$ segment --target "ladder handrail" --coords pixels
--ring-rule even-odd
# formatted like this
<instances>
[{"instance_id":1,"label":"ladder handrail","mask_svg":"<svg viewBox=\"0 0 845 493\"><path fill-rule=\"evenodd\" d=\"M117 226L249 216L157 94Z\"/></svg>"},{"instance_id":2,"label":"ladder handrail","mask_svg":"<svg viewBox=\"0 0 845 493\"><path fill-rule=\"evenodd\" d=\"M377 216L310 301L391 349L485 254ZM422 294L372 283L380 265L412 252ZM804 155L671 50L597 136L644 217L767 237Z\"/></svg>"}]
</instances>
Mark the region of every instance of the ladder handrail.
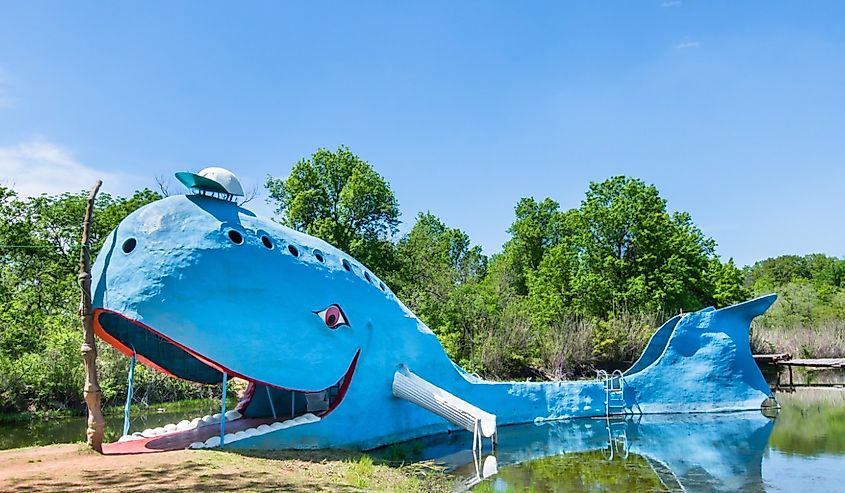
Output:
<instances>
[{"instance_id":1,"label":"ladder handrail","mask_svg":"<svg viewBox=\"0 0 845 493\"><path fill-rule=\"evenodd\" d=\"M604 370L597 370L597 380L603 380L605 395L605 406L606 416L611 416L611 407L620 408L624 412L625 403L624 398L624 375L621 370L617 369L609 374Z\"/></svg>"}]
</instances>

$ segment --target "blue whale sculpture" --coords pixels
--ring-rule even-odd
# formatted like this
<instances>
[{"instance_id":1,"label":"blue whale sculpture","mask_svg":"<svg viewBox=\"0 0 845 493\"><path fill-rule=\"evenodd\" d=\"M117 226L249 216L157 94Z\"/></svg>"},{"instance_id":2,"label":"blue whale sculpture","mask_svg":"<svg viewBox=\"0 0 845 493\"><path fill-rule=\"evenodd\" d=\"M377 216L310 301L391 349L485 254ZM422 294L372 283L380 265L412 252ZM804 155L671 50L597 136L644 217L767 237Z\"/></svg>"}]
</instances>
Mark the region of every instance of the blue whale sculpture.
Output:
<instances>
[{"instance_id":1,"label":"blue whale sculpture","mask_svg":"<svg viewBox=\"0 0 845 493\"><path fill-rule=\"evenodd\" d=\"M435 387L494 415L499 425L607 415L612 386L620 414L691 413L758 409L772 394L749 350L749 323L776 300L773 294L719 310L710 308L672 318L656 331L639 360L621 376L604 381L490 382L469 374L450 360L435 335L366 267L326 242L266 220L232 202L202 195L177 195L148 204L127 216L107 238L93 268L95 331L103 340L154 369L191 382L220 383L225 377L239 377L250 383L236 411L132 435L148 448L221 445L213 424L223 419L230 438L223 438L226 447L261 448L318 448L337 447L367 449L453 429L451 422L411 401L395 397L393 386L397 372L411 372Z\"/></svg>"}]
</instances>

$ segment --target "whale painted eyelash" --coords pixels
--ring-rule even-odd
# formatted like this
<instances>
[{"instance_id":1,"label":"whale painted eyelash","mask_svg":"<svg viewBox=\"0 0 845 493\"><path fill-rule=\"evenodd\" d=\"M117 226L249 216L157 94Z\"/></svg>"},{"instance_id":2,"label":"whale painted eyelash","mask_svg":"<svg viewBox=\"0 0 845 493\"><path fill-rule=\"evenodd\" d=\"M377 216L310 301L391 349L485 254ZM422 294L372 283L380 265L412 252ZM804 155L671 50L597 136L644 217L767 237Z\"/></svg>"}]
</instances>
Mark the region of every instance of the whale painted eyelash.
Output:
<instances>
[{"instance_id":1,"label":"whale painted eyelash","mask_svg":"<svg viewBox=\"0 0 845 493\"><path fill-rule=\"evenodd\" d=\"M336 304L333 304L323 310L314 312L316 314L321 318L328 328L332 329L336 329L341 326L350 326L348 321L340 306Z\"/></svg>"}]
</instances>

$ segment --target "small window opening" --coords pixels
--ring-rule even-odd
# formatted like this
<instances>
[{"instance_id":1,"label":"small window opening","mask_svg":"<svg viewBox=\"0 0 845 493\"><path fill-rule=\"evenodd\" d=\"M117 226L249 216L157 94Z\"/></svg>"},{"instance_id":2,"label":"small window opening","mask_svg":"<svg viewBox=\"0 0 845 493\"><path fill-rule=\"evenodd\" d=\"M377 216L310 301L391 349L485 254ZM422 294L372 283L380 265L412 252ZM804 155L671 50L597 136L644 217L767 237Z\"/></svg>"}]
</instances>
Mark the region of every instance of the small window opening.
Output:
<instances>
[{"instance_id":1,"label":"small window opening","mask_svg":"<svg viewBox=\"0 0 845 493\"><path fill-rule=\"evenodd\" d=\"M343 266L346 271L352 271L350 263L345 259L344 260L343 258L342 263Z\"/></svg>"},{"instance_id":2,"label":"small window opening","mask_svg":"<svg viewBox=\"0 0 845 493\"><path fill-rule=\"evenodd\" d=\"M231 230L228 232L228 236L231 241L236 244L239 245L243 243L243 238L241 234L237 231L235 230Z\"/></svg>"},{"instance_id":3,"label":"small window opening","mask_svg":"<svg viewBox=\"0 0 845 493\"><path fill-rule=\"evenodd\" d=\"M135 249L137 242L135 238L127 238L122 245L122 251L127 254L131 252Z\"/></svg>"},{"instance_id":4,"label":"small window opening","mask_svg":"<svg viewBox=\"0 0 845 493\"><path fill-rule=\"evenodd\" d=\"M371 282L371 277L368 272L365 271L364 274L365 279L369 282Z\"/></svg>"},{"instance_id":5,"label":"small window opening","mask_svg":"<svg viewBox=\"0 0 845 493\"><path fill-rule=\"evenodd\" d=\"M262 234L261 238L262 244L268 249L272 250L274 246L272 242L268 236Z\"/></svg>"},{"instance_id":6,"label":"small window opening","mask_svg":"<svg viewBox=\"0 0 845 493\"><path fill-rule=\"evenodd\" d=\"M320 262L322 263L324 262L324 258L322 254L323 253L318 250L315 250L314 253L315 258Z\"/></svg>"},{"instance_id":7,"label":"small window opening","mask_svg":"<svg viewBox=\"0 0 845 493\"><path fill-rule=\"evenodd\" d=\"M299 255L298 249L294 246L292 245L288 245L288 250L293 256L298 257Z\"/></svg>"}]
</instances>

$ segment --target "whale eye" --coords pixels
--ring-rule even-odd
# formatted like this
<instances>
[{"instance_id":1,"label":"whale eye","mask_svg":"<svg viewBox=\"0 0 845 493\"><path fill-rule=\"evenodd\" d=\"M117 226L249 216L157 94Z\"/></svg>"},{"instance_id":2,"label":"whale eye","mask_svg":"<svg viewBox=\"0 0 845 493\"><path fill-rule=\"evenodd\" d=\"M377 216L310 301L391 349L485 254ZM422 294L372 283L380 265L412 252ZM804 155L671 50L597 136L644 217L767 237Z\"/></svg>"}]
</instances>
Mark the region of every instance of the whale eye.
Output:
<instances>
[{"instance_id":1,"label":"whale eye","mask_svg":"<svg viewBox=\"0 0 845 493\"><path fill-rule=\"evenodd\" d=\"M344 325L349 326L349 324L341 308L336 304L334 304L321 311L315 312L323 320L327 327L334 329Z\"/></svg>"}]
</instances>

